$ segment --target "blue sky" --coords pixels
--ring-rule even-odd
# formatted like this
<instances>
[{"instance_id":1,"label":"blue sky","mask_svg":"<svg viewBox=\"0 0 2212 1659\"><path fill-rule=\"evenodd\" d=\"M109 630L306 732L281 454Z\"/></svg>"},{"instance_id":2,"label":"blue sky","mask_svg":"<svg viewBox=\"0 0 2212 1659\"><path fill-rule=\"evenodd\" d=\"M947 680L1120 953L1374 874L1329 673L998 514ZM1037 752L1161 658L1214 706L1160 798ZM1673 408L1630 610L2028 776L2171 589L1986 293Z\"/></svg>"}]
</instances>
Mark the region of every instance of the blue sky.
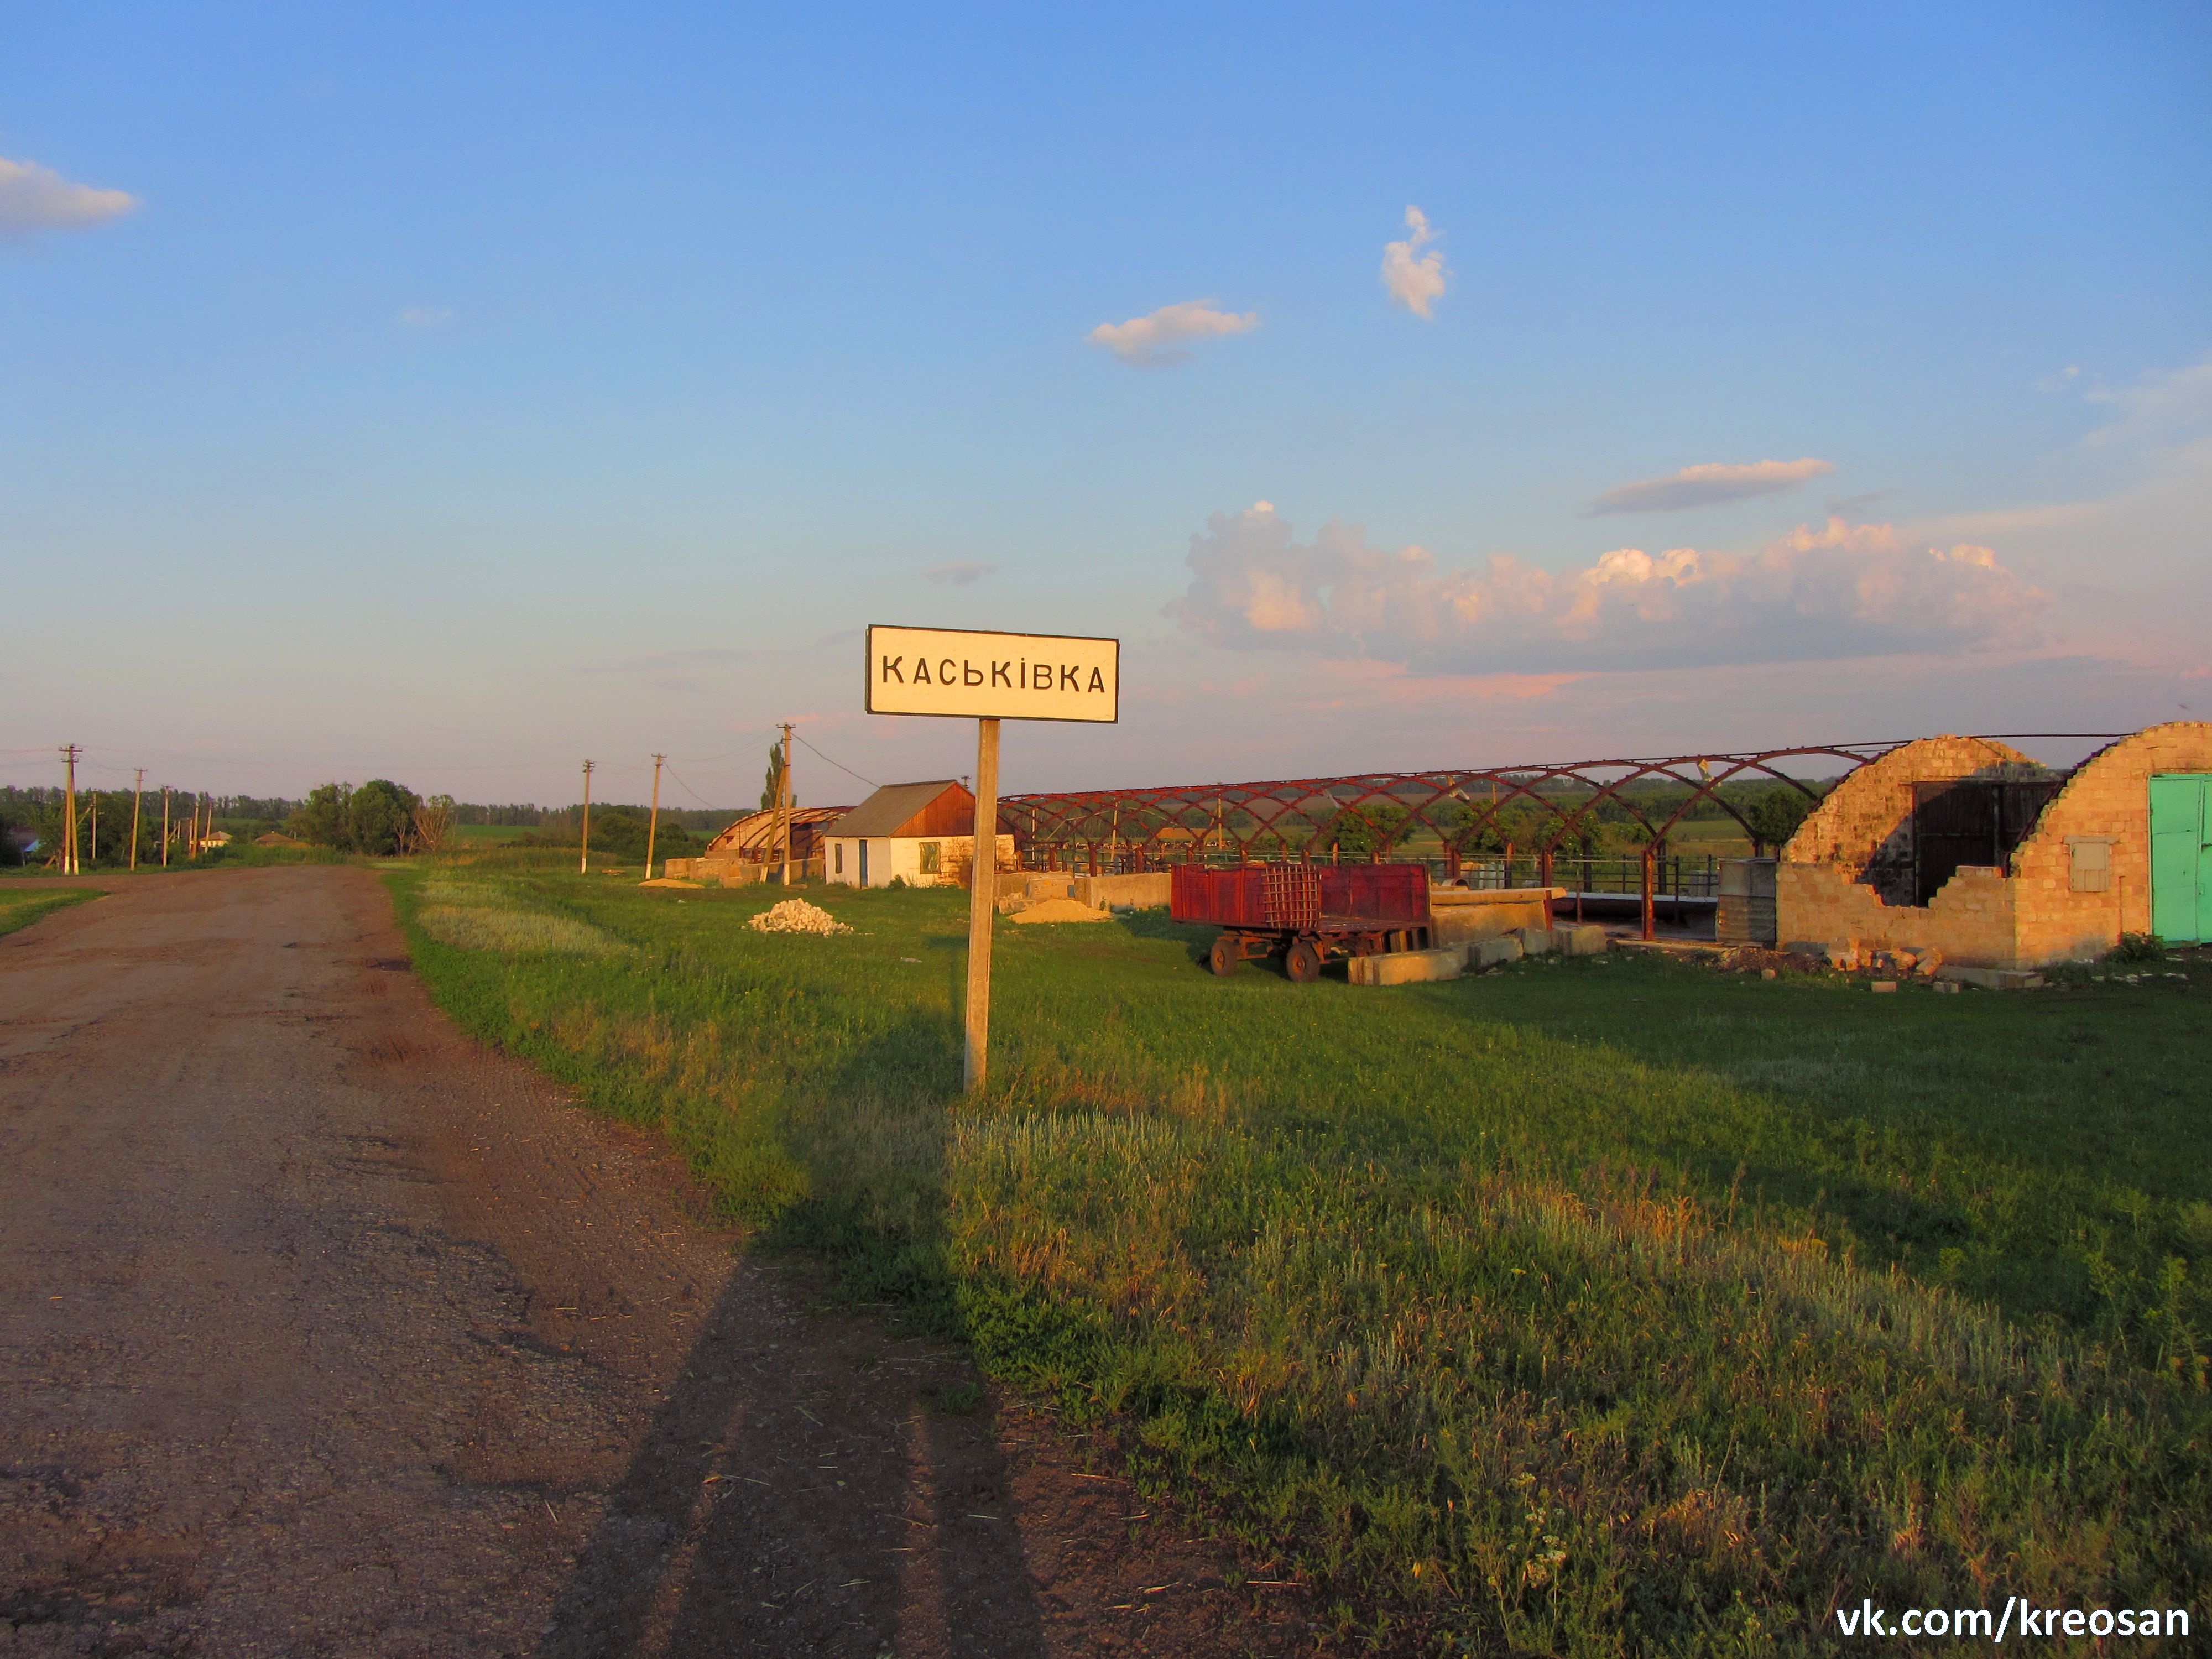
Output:
<instances>
[{"instance_id":1,"label":"blue sky","mask_svg":"<svg viewBox=\"0 0 2212 1659\"><path fill-rule=\"evenodd\" d=\"M775 720L876 780L966 770L962 727L863 716L854 629L869 620L1121 635L1127 643L1121 726L1009 732L1008 786L1042 788L1662 751L1943 730L2116 730L2211 708L2212 13L2190 6L1590 9L817 9L377 8L53 9L14 17L0 64L0 560L12 624L0 665L0 750L73 741L183 785L274 793L378 774L472 798L568 799L585 754L634 795L657 748L714 802L745 799ZM1219 320L1172 362L1123 362L1109 328L1202 301ZM1391 242L1441 280L1414 309L1382 281ZM10 752L0 780L36 781L44 762Z\"/></svg>"}]
</instances>

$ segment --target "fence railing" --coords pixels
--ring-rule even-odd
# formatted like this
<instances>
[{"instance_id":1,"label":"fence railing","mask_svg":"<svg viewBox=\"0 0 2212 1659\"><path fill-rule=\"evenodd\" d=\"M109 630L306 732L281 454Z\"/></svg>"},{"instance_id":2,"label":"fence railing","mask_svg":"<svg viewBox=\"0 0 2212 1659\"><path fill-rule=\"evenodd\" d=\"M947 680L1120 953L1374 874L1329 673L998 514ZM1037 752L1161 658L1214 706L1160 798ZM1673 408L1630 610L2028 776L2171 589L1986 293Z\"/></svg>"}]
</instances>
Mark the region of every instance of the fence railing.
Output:
<instances>
[{"instance_id":1,"label":"fence railing","mask_svg":"<svg viewBox=\"0 0 2212 1659\"><path fill-rule=\"evenodd\" d=\"M1557 854L1550 861L1549 884L1590 895L1640 896L1644 888L1644 860L1639 857L1580 857ZM1095 872L1103 875L1157 871L1188 861L1214 868L1236 866L1242 861L1234 848L1185 846L1140 852L1130 849L1097 849ZM1666 899L1715 900L1719 893L1720 860L1717 855L1662 855L1653 860L1653 896ZM1546 884L1545 861L1532 854L1510 858L1470 859L1460 862L1456 880L1472 890L1501 890ZM1093 849L1084 843L1037 843L1024 849L1023 868L1086 874L1092 867ZM1388 861L1423 864L1439 885L1453 879L1446 860L1440 857L1393 853Z\"/></svg>"}]
</instances>

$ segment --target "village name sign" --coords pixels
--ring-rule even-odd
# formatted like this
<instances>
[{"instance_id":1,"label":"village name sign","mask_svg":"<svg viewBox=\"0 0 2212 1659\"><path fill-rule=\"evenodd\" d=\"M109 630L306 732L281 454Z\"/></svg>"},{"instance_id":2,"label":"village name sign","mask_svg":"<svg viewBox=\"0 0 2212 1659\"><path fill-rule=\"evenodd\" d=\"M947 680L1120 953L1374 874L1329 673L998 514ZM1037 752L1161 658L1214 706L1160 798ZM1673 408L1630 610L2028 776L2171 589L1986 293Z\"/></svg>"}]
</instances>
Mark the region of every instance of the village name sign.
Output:
<instances>
[{"instance_id":1,"label":"village name sign","mask_svg":"<svg viewBox=\"0 0 2212 1659\"><path fill-rule=\"evenodd\" d=\"M1118 639L877 626L866 629L867 671L866 707L871 714L1047 720L1113 723L1118 720Z\"/></svg>"},{"instance_id":2,"label":"village name sign","mask_svg":"<svg viewBox=\"0 0 2212 1659\"><path fill-rule=\"evenodd\" d=\"M1113 723L1118 720L1118 639L871 625L866 631L865 707L870 714L975 718L978 726L963 1069L965 1086L971 1093L983 1087L987 1066L992 930L995 913L1000 720L1008 719Z\"/></svg>"}]
</instances>

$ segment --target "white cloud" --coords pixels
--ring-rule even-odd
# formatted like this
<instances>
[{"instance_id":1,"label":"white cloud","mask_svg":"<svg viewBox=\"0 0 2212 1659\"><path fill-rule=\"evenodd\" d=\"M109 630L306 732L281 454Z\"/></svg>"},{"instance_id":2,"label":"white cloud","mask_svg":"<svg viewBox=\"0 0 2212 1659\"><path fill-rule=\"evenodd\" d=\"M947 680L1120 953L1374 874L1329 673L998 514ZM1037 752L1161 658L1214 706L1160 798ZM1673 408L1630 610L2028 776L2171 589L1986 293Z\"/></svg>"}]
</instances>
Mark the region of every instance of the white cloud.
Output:
<instances>
[{"instance_id":1,"label":"white cloud","mask_svg":"<svg viewBox=\"0 0 2212 1659\"><path fill-rule=\"evenodd\" d=\"M1442 252L1434 250L1417 257L1418 250L1436 237L1422 210L1410 204L1404 214L1410 237L1387 244L1381 269L1381 281L1392 301L1425 319L1431 319L1433 303L1444 295L1447 279Z\"/></svg>"},{"instance_id":2,"label":"white cloud","mask_svg":"<svg viewBox=\"0 0 2212 1659\"><path fill-rule=\"evenodd\" d=\"M1149 314L1117 324L1101 324L1086 337L1089 343L1105 348L1124 363L1139 367L1160 366L1188 360L1188 352L1180 349L1182 342L1211 337L1239 334L1259 327L1257 313L1231 313L1218 310L1211 300L1181 302L1166 306Z\"/></svg>"},{"instance_id":3,"label":"white cloud","mask_svg":"<svg viewBox=\"0 0 2212 1659\"><path fill-rule=\"evenodd\" d=\"M0 233L27 234L41 230L81 228L127 214L140 205L137 198L124 191L96 188L73 182L39 163L0 158Z\"/></svg>"},{"instance_id":4,"label":"white cloud","mask_svg":"<svg viewBox=\"0 0 2212 1659\"><path fill-rule=\"evenodd\" d=\"M450 308L422 307L407 308L398 313L398 321L404 327L416 330L427 330L438 327L453 320L454 313Z\"/></svg>"},{"instance_id":5,"label":"white cloud","mask_svg":"<svg viewBox=\"0 0 2212 1659\"><path fill-rule=\"evenodd\" d=\"M929 568L921 573L926 580L955 586L970 585L995 573L998 568L994 562L964 562L944 564Z\"/></svg>"},{"instance_id":6,"label":"white cloud","mask_svg":"<svg viewBox=\"0 0 2212 1659\"><path fill-rule=\"evenodd\" d=\"M1748 558L1680 547L1654 556L1635 547L1615 550L1585 568L1558 574L1503 556L1480 569L1439 573L1432 554L1415 545L1389 552L1367 546L1360 528L1331 520L1309 545L1297 543L1288 522L1263 502L1241 514L1215 514L1189 546L1192 585L1167 612L1214 643L1241 648L1285 648L1407 665L1417 673L1549 673L1791 661L1966 648L2033 638L2045 603L1983 546L1966 543L1946 550L1910 544L1889 525L1802 526Z\"/></svg>"},{"instance_id":7,"label":"white cloud","mask_svg":"<svg viewBox=\"0 0 2212 1659\"><path fill-rule=\"evenodd\" d=\"M1633 482L1608 489L1595 499L1591 508L1593 515L1635 512L1677 510L1732 501L1787 490L1809 479L1833 473L1837 469L1832 462L1806 457L1795 461L1765 460L1745 464L1706 464L1686 467L1670 476Z\"/></svg>"}]
</instances>

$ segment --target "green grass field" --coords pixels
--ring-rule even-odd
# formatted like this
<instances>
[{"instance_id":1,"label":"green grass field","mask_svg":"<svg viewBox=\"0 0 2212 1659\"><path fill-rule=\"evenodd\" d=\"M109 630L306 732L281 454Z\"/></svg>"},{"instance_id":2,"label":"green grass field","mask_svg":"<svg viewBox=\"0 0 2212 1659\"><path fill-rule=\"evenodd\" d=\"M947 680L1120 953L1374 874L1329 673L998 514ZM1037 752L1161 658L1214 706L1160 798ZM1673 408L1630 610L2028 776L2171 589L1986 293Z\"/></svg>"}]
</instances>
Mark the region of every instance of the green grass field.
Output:
<instances>
[{"instance_id":1,"label":"green grass field","mask_svg":"<svg viewBox=\"0 0 2212 1659\"><path fill-rule=\"evenodd\" d=\"M2202 1080L2212 1048L2206 976L2009 994L1877 995L1824 977L1765 981L1640 956L1538 961L1450 984L1379 991L1291 984L1256 965L1220 981L1194 965L1207 935L1152 914L1064 928L1000 928L992 1091L972 1104L957 1097L963 895L817 890L853 936L764 936L742 925L777 892L677 891L501 867L494 861L392 877L425 981L460 1022L573 1083L603 1111L665 1129L760 1240L825 1252L853 1298L967 1337L993 1373L1078 1422L1112 1431L1130 1468L1326 1594L1348 1631L1393 1648L1574 1654L1813 1652L1834 1640L1833 1605L1999 1605L2013 1592L2076 1606L2192 1606L2208 1579L2207 1331L2212 1331L2212 1150Z\"/></svg>"},{"instance_id":2,"label":"green grass field","mask_svg":"<svg viewBox=\"0 0 2212 1659\"><path fill-rule=\"evenodd\" d=\"M0 936L21 929L57 909L102 896L97 890L85 889L46 890L19 889L12 891L0 886Z\"/></svg>"},{"instance_id":3,"label":"green grass field","mask_svg":"<svg viewBox=\"0 0 2212 1659\"><path fill-rule=\"evenodd\" d=\"M455 849L464 851L506 844L538 832L529 828L520 826L471 824L454 824L450 829L448 834Z\"/></svg>"}]
</instances>

